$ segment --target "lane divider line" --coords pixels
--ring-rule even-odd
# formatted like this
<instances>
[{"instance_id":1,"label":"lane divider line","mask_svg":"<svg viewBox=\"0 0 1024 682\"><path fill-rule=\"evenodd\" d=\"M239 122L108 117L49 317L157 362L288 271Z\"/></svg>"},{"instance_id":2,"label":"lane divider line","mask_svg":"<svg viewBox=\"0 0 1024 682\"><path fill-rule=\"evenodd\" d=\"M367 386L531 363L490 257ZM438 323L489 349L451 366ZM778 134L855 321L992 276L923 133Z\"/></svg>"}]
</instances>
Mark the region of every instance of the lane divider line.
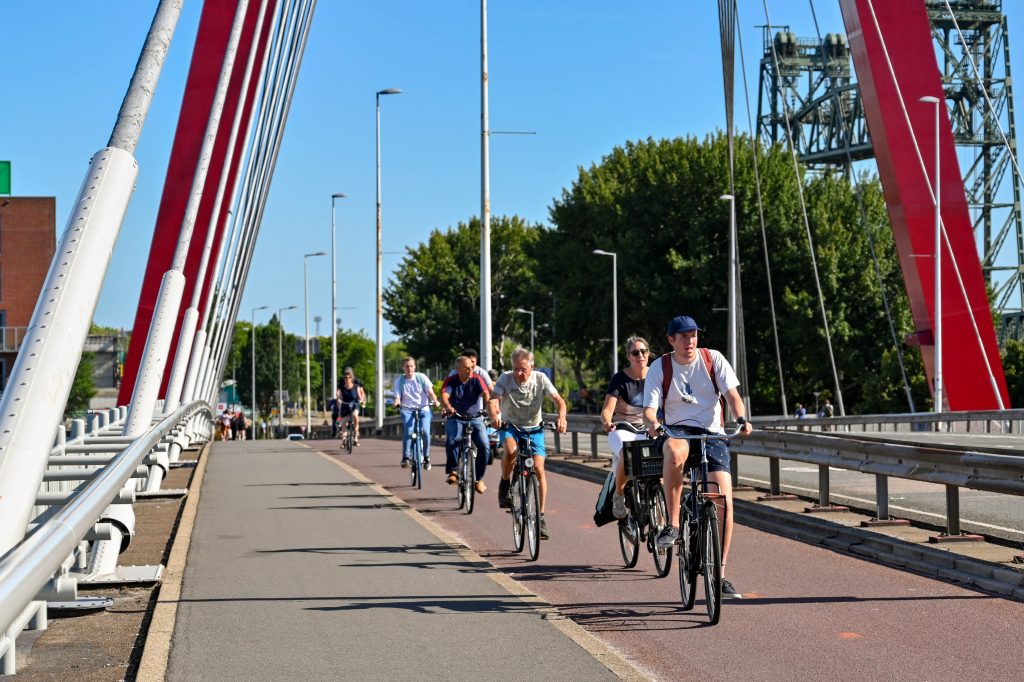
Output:
<instances>
[{"instance_id":1,"label":"lane divider line","mask_svg":"<svg viewBox=\"0 0 1024 682\"><path fill-rule=\"evenodd\" d=\"M363 483L401 509L422 527L456 552L466 561L490 568L482 572L508 592L536 609L544 619L586 651L620 679L635 682L658 679L651 673L644 670L636 663L629 660L615 648L584 628L544 599L504 573L490 562L460 541L452 534L423 515L406 502L389 491L346 462L324 452L307 445L324 459L338 466L358 481Z\"/></svg>"}]
</instances>

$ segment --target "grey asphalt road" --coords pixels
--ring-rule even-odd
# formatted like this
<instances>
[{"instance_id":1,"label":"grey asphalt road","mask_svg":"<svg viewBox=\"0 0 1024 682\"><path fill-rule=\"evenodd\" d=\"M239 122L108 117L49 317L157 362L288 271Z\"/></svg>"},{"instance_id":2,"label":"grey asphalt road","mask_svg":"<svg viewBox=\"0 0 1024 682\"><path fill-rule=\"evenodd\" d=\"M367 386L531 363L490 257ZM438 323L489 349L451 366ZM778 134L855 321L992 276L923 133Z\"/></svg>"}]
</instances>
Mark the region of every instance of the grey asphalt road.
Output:
<instances>
[{"instance_id":1,"label":"grey asphalt road","mask_svg":"<svg viewBox=\"0 0 1024 682\"><path fill-rule=\"evenodd\" d=\"M720 624L707 628L701 591L695 611L681 611L676 570L662 580L654 576L651 558L645 551L635 570L622 567L614 524L596 529L591 519L598 485L552 473L547 519L553 538L542 543L540 558L535 563L512 551L510 517L496 507L496 467L487 469L488 490L471 516L457 510L453 489L445 484L440 466L428 473L423 490L410 489L405 471L398 467L399 443L367 439L351 456L340 452L335 441L311 442L360 470L472 548L506 574L527 587L661 680L918 680L1019 679L1021 666L1020 641L1024 634L1024 605L738 525L727 574L746 598L725 603ZM436 461L440 461L440 447L434 447ZM585 679L580 673L568 679Z\"/></svg>"},{"instance_id":2,"label":"grey asphalt road","mask_svg":"<svg viewBox=\"0 0 1024 682\"><path fill-rule=\"evenodd\" d=\"M429 532L404 509L308 447L285 441L215 443L211 452L185 572L168 670L168 680L350 680L617 679L608 669L551 623L537 606L514 595L489 576L488 565L470 561Z\"/></svg>"}]
</instances>

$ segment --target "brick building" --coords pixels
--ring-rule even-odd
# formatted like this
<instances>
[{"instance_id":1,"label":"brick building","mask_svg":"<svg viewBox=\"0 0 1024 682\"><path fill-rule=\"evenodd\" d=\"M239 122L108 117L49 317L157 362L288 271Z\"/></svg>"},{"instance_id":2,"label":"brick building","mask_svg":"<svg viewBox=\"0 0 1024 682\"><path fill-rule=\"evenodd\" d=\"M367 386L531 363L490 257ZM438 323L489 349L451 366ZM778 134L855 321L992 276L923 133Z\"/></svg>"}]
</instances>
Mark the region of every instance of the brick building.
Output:
<instances>
[{"instance_id":1,"label":"brick building","mask_svg":"<svg viewBox=\"0 0 1024 682\"><path fill-rule=\"evenodd\" d=\"M23 339L55 250L55 197L18 197L0 196L0 390L5 386Z\"/></svg>"}]
</instances>

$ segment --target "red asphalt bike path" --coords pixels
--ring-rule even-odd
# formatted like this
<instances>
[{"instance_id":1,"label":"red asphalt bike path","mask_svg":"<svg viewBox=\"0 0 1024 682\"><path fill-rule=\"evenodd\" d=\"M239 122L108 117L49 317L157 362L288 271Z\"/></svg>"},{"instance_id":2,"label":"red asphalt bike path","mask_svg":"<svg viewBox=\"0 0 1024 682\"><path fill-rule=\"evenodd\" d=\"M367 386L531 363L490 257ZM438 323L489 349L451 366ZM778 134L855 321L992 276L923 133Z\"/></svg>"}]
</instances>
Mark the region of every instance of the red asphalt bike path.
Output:
<instances>
[{"instance_id":1,"label":"red asphalt bike path","mask_svg":"<svg viewBox=\"0 0 1024 682\"><path fill-rule=\"evenodd\" d=\"M497 506L498 466L487 468L487 493L478 496L472 515L456 510L455 487L444 483L444 447L436 440L430 450L435 467L425 474L422 490L410 487L408 471L399 467L400 442L365 438L351 455L341 452L338 441L308 441L311 446L341 459L409 504L487 560L657 678L693 680L753 680L888 679L961 680L965 678L1019 679L1024 661L1024 605L745 527L738 517L726 575L744 595L744 599L724 601L720 624L708 627L700 582L695 610L682 612L675 559L669 576L658 579L645 547L635 569L623 569L615 524L595 528L592 517L599 486L586 481L548 472L549 490L546 518L552 539L542 542L538 562L512 551L511 517Z\"/></svg>"}]
</instances>

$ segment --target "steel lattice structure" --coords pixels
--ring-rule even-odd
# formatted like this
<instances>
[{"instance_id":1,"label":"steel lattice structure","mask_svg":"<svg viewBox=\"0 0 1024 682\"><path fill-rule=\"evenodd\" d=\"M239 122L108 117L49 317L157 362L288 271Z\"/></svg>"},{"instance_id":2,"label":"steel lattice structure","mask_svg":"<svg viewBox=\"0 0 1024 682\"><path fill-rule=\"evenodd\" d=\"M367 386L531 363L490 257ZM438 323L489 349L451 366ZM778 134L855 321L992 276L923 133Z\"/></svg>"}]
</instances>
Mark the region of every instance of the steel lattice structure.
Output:
<instances>
[{"instance_id":1,"label":"steel lattice structure","mask_svg":"<svg viewBox=\"0 0 1024 682\"><path fill-rule=\"evenodd\" d=\"M951 17L944 0L925 0L941 71L944 92L986 282L994 291L995 309L1007 315L1024 311L1024 227L1020 207L1020 188L1003 135L1016 150L1016 134L1011 82L1009 34L1001 0L949 0L956 22ZM857 82L854 76L845 35L831 32L820 39L798 38L787 26L764 27L764 53L759 66L758 135L766 144L785 143L787 117L799 159L814 172L851 171L851 163L874 157ZM981 77L980 84L971 62L972 58ZM959 25L964 41L955 29Z\"/></svg>"}]
</instances>

